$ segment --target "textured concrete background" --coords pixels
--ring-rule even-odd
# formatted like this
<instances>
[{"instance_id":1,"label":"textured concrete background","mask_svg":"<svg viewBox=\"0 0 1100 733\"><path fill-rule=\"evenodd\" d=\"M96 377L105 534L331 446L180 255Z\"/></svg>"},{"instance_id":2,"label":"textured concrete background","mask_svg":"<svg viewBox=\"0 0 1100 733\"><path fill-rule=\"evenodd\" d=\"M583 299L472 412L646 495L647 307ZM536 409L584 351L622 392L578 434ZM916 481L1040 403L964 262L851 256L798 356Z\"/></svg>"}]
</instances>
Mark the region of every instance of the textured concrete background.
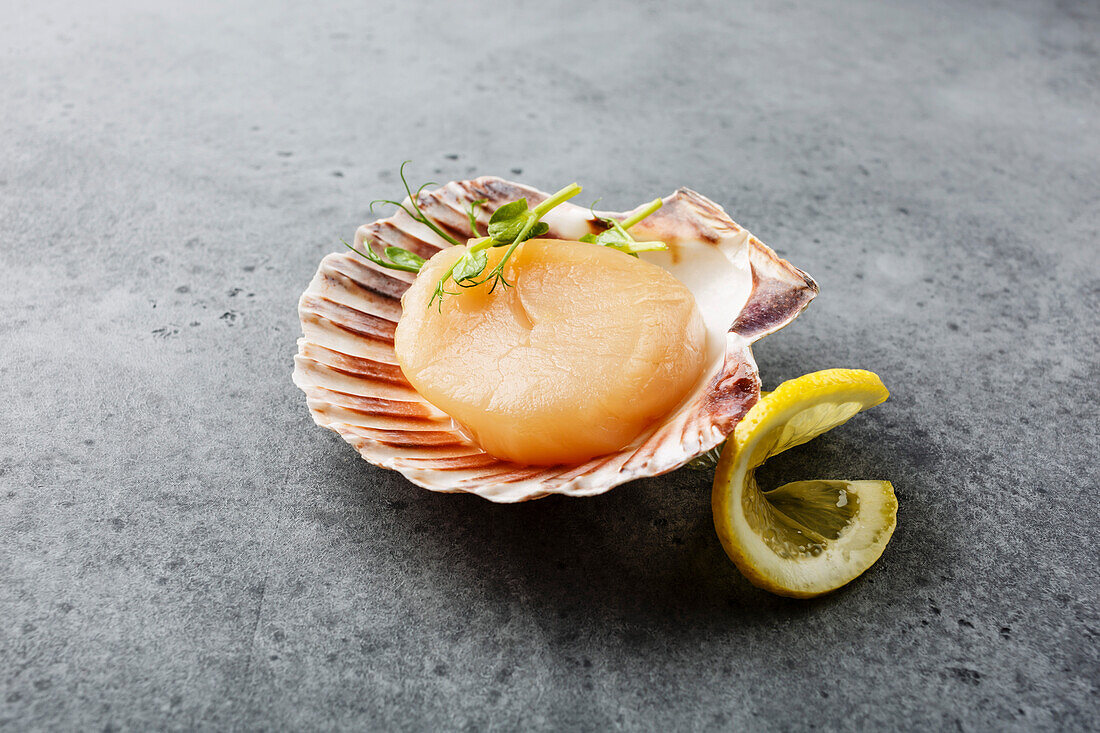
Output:
<instances>
[{"instance_id":1,"label":"textured concrete background","mask_svg":"<svg viewBox=\"0 0 1100 733\"><path fill-rule=\"evenodd\" d=\"M0 29L0 305L0 430L0 728L425 728L1082 729L1097 726L1100 677L1096 470L1100 198L1100 8L1096 3L858 2L831 4L503 3L492 12L462 3L94 3L7 0ZM819 280L823 294L796 323L756 348L766 386L830 365L871 368L886 380L892 400L780 461L764 478L891 478L901 499L898 531L883 558L865 577L822 601L792 602L755 590L725 558L710 524L709 476L683 471L589 499L496 506L472 497L433 495L364 462L334 435L314 426L290 377L298 297L321 258L368 218L369 199L399 194L394 170L407 157L418 179L501 173L549 189L576 179L617 209L687 184L723 203L735 218Z\"/></svg>"}]
</instances>

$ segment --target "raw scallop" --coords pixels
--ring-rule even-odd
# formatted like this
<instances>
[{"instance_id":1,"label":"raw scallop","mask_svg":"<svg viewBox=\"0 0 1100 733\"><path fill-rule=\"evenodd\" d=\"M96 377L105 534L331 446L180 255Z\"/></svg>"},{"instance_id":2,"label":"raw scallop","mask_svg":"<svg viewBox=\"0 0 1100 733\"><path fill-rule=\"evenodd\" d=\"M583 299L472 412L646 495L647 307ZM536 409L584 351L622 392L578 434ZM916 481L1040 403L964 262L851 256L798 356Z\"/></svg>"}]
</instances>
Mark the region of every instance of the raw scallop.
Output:
<instances>
[{"instance_id":1,"label":"raw scallop","mask_svg":"<svg viewBox=\"0 0 1100 733\"><path fill-rule=\"evenodd\" d=\"M459 288L449 281L447 288L455 293L430 306L436 284L466 248L452 247L433 256L402 299L402 316L395 333L395 351L404 374L419 394L467 428L480 446L495 457L526 464L576 463L620 449L675 406L696 382L705 359L706 330L691 291L661 267L596 244L550 240L531 240L522 244L505 266L504 275L510 286ZM490 269L502 258L504 248L490 250Z\"/></svg>"}]
</instances>

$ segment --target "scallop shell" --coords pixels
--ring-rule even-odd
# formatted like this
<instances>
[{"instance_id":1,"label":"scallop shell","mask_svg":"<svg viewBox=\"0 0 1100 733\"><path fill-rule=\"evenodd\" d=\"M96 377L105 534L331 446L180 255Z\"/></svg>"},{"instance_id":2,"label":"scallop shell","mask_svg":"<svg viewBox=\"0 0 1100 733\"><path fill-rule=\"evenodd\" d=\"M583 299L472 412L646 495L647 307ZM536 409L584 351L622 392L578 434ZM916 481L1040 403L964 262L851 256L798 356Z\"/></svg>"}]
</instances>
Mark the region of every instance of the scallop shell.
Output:
<instances>
[{"instance_id":1,"label":"scallop shell","mask_svg":"<svg viewBox=\"0 0 1100 733\"><path fill-rule=\"evenodd\" d=\"M304 338L299 339L293 380L305 393L314 422L338 433L370 463L398 471L418 486L438 492L470 492L495 502L517 502L555 494L594 496L631 480L667 473L721 443L759 397L760 383L750 344L792 321L818 293L816 283L731 220L719 205L684 187L664 199L664 207L631 229L637 240L659 239L669 243L669 251L642 255L671 272L693 291L708 330L708 361L695 388L674 411L624 449L577 465L525 466L500 460L486 453L447 415L424 400L405 380L394 353L394 331L401 314L401 297L415 275L381 268L349 252L327 255L298 304ZM418 203L427 216L462 242L471 235L465 210L473 200L486 199L478 221L483 232L491 212L501 205L525 196L532 206L549 194L492 176L451 183L420 195ZM357 248L369 241L406 248L427 259L448 243L400 210L394 216L359 227L355 240ZM543 218L550 228L547 237L569 239L602 229L589 209L565 202ZM622 218L632 213L599 212L600 216Z\"/></svg>"}]
</instances>

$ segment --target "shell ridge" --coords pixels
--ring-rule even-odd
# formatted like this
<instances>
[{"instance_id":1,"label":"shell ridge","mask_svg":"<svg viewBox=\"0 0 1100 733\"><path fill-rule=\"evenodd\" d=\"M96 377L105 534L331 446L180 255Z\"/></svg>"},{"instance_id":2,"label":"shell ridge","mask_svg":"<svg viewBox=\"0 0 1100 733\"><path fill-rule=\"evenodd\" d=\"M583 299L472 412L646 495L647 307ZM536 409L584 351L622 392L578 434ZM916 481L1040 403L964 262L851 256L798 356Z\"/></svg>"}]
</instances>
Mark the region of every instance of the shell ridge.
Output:
<instances>
[{"instance_id":1,"label":"shell ridge","mask_svg":"<svg viewBox=\"0 0 1100 733\"><path fill-rule=\"evenodd\" d=\"M393 333L396 323L381 317L366 313L351 306L333 300L323 295L311 295L307 305L309 311L334 323L339 327L361 335L372 337L378 340L393 341ZM348 319L345 323L336 319L341 317Z\"/></svg>"},{"instance_id":2,"label":"shell ridge","mask_svg":"<svg viewBox=\"0 0 1100 733\"><path fill-rule=\"evenodd\" d=\"M342 273L353 280L358 286L375 294L380 298L389 299L398 302L411 283L396 276L398 271L382 268L350 252L328 254L322 261L322 267L329 267Z\"/></svg>"},{"instance_id":3,"label":"shell ridge","mask_svg":"<svg viewBox=\"0 0 1100 733\"><path fill-rule=\"evenodd\" d=\"M403 227L406 226L384 221L374 222L369 231L370 239L378 242L385 246L394 246L409 250L422 257L427 259L450 245L425 227L426 231L438 240L427 240ZM407 226L425 226L408 218ZM359 246L364 247L368 246L365 239Z\"/></svg>"},{"instance_id":4,"label":"shell ridge","mask_svg":"<svg viewBox=\"0 0 1100 733\"><path fill-rule=\"evenodd\" d=\"M299 348L299 355L309 358L358 377L367 377L381 380L404 386L411 386L405 378L398 365L347 354L334 349L314 344L308 341Z\"/></svg>"},{"instance_id":5,"label":"shell ridge","mask_svg":"<svg viewBox=\"0 0 1100 733\"><path fill-rule=\"evenodd\" d=\"M363 275L363 271L351 265L352 261L345 257L322 263L322 271L326 277L345 280L353 285L355 289L361 293L363 298L390 304L395 298L395 294L384 289L384 285L375 278ZM365 272L375 272L370 269ZM396 281L404 285L403 281Z\"/></svg>"}]
</instances>

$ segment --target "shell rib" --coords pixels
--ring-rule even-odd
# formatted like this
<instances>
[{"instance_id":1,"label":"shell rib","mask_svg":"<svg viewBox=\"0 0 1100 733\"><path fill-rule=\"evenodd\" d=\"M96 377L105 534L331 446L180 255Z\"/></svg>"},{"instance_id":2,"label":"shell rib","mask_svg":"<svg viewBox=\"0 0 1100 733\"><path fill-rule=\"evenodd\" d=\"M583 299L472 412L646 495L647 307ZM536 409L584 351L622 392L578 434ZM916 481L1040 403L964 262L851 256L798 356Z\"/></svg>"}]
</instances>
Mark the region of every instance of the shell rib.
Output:
<instances>
[{"instance_id":1,"label":"shell rib","mask_svg":"<svg viewBox=\"0 0 1100 733\"><path fill-rule=\"evenodd\" d=\"M760 383L750 343L788 324L817 294L817 284L731 220L719 206L694 191L682 188L664 199L664 207L631 229L637 240L659 239L669 244L670 251L644 254L645 258L671 271L694 292L708 329L708 362L695 388L675 410L624 449L578 465L524 466L496 459L477 446L447 415L424 400L404 378L394 354L393 333L401 314L401 297L415 275L381 268L351 253L326 255L298 305L304 335L298 342L293 380L305 393L314 422L338 433L372 464L398 471L414 483L432 491L473 493L495 502L517 502L553 494L587 496L602 493L622 483L671 471L722 442L759 396ZM496 207L524 196L532 206L549 195L493 176L449 184L421 195L418 202L425 214L461 242L472 235L465 211L474 199L488 200L478 215L482 232ZM400 210L394 216L361 226L355 237L357 249L372 242L406 248L427 259L448 243ZM551 238L573 239L602 228L589 210L566 202L545 216ZM631 214L600 212L600 216L622 218Z\"/></svg>"}]
</instances>

